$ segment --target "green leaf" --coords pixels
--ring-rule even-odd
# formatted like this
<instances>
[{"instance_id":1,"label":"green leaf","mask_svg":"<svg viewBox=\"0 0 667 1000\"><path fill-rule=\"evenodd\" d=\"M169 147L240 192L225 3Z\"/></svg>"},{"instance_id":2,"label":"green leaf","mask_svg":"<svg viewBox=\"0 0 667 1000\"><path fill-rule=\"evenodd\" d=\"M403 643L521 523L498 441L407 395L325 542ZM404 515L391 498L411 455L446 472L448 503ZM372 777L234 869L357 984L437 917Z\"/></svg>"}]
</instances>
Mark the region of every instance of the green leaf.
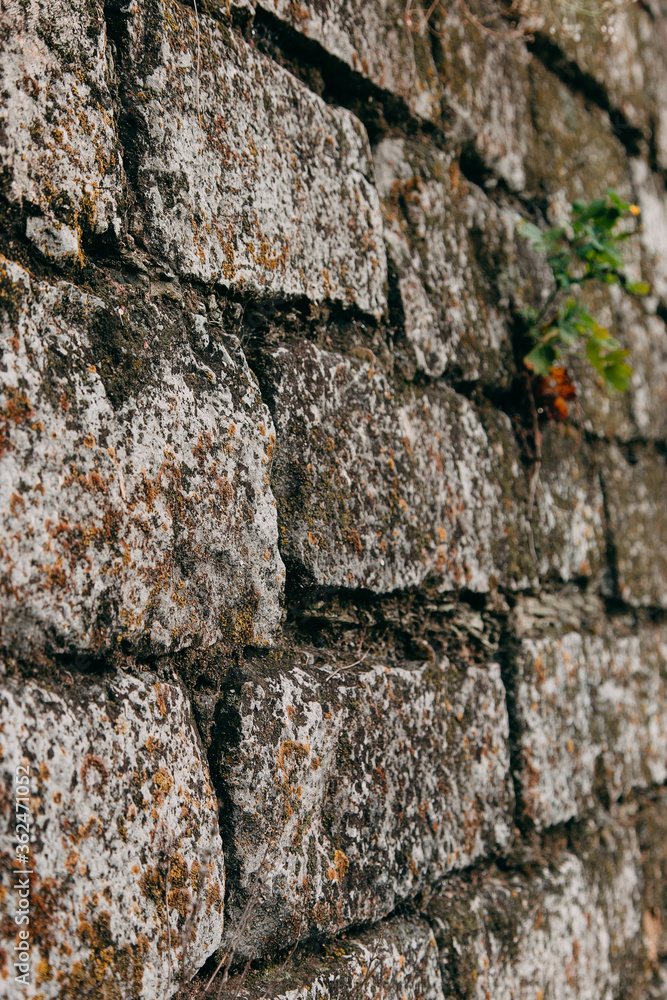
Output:
<instances>
[{"instance_id":1,"label":"green leaf","mask_svg":"<svg viewBox=\"0 0 667 1000\"><path fill-rule=\"evenodd\" d=\"M542 240L543 234L541 230L535 225L525 220L521 220L518 226L518 230L521 235L532 242L538 242Z\"/></svg>"},{"instance_id":2,"label":"green leaf","mask_svg":"<svg viewBox=\"0 0 667 1000\"><path fill-rule=\"evenodd\" d=\"M651 290L650 286L647 282L641 281L630 283L631 284L626 284L625 289L629 294L641 296L648 295Z\"/></svg>"},{"instance_id":3,"label":"green leaf","mask_svg":"<svg viewBox=\"0 0 667 1000\"><path fill-rule=\"evenodd\" d=\"M626 392L629 388L632 372L632 368L628 365L624 363L612 364L604 370L602 375L606 385L610 392Z\"/></svg>"},{"instance_id":4,"label":"green leaf","mask_svg":"<svg viewBox=\"0 0 667 1000\"><path fill-rule=\"evenodd\" d=\"M556 347L551 343L538 343L524 358L524 365L539 375L544 376L548 375L550 369L560 355Z\"/></svg>"}]
</instances>

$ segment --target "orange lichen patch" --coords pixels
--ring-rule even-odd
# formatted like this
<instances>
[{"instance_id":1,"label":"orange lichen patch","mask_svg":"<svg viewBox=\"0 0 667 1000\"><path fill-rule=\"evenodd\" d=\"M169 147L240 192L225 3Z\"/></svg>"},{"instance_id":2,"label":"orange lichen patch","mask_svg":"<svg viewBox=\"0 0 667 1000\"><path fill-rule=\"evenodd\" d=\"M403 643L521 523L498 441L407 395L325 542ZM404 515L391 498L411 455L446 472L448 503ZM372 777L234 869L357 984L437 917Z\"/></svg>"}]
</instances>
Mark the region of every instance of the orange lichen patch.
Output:
<instances>
[{"instance_id":1,"label":"orange lichen patch","mask_svg":"<svg viewBox=\"0 0 667 1000\"><path fill-rule=\"evenodd\" d=\"M156 805L160 806L173 789L174 785L173 777L166 768L160 768L153 776L154 790L153 795Z\"/></svg>"},{"instance_id":2,"label":"orange lichen patch","mask_svg":"<svg viewBox=\"0 0 667 1000\"><path fill-rule=\"evenodd\" d=\"M27 396L15 387L7 386L3 389L6 400L4 405L0 407L0 457L8 450L12 448L10 440L10 428L13 423L15 427L34 419L34 412L32 406Z\"/></svg>"},{"instance_id":3,"label":"orange lichen patch","mask_svg":"<svg viewBox=\"0 0 667 1000\"><path fill-rule=\"evenodd\" d=\"M96 792L99 794L104 791L108 783L109 777L109 772L105 763L98 757L91 755L87 755L84 760L81 770L81 778L83 786L87 793ZM97 779L89 777L92 771L98 775Z\"/></svg>"},{"instance_id":4,"label":"orange lichen patch","mask_svg":"<svg viewBox=\"0 0 667 1000\"><path fill-rule=\"evenodd\" d=\"M342 881L349 868L349 861L346 855L341 851L336 849L334 853L334 865L327 870L327 875L331 881Z\"/></svg>"},{"instance_id":5,"label":"orange lichen patch","mask_svg":"<svg viewBox=\"0 0 667 1000\"><path fill-rule=\"evenodd\" d=\"M572 382L567 369L561 366L553 366L550 370L548 375L537 378L535 382L535 396L539 411L546 414L548 418L554 421L565 421L569 414L569 403L577 398L576 388Z\"/></svg>"}]
</instances>

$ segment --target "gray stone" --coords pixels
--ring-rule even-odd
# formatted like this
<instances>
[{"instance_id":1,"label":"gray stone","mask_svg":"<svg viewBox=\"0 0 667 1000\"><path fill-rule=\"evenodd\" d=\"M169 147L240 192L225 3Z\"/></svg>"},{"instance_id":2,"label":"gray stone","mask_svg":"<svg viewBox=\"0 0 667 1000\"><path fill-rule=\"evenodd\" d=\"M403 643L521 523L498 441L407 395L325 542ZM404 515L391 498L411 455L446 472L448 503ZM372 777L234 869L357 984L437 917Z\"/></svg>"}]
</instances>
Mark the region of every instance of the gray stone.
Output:
<instances>
[{"instance_id":1,"label":"gray stone","mask_svg":"<svg viewBox=\"0 0 667 1000\"><path fill-rule=\"evenodd\" d=\"M440 111L440 89L432 55L429 26L419 2L406 6L404 0L325 0L306 0L297 4L286 0L258 0L258 5L286 22L298 32L322 45L328 53L368 79L378 87L403 100L415 115L433 121L438 119Z\"/></svg>"},{"instance_id":2,"label":"gray stone","mask_svg":"<svg viewBox=\"0 0 667 1000\"><path fill-rule=\"evenodd\" d=\"M426 922L418 919L394 918L363 934L339 940L330 958L297 958L277 969L270 965L260 973L252 975L241 985L238 994L240 1000L250 1000L266 992L278 1000L342 1000L351 996L372 1000L380 994L388 1000L444 1000L435 939ZM233 981L230 988L238 988Z\"/></svg>"},{"instance_id":3,"label":"gray stone","mask_svg":"<svg viewBox=\"0 0 667 1000\"><path fill-rule=\"evenodd\" d=\"M233 835L226 848L239 875L228 898L226 948L233 945L240 956L266 953L313 934L337 933L351 924L378 920L392 911L396 904L446 873L469 865L474 859L506 850L511 830L512 788L509 780L508 729L503 687L497 663L479 667L441 657L429 664L373 658L341 663L330 654L316 666L312 653L305 651L291 657L247 664L226 693L218 712L218 731L212 732L213 767L219 770L227 811L225 823Z\"/></svg>"},{"instance_id":4,"label":"gray stone","mask_svg":"<svg viewBox=\"0 0 667 1000\"><path fill-rule=\"evenodd\" d=\"M489 440L490 449L495 457L494 475L501 487L504 513L504 542L507 547L507 581L514 590L534 587L539 579L567 582L582 578L599 587L608 577L603 498L594 454L571 425L547 424L542 427L542 463L534 483L534 500L529 527L530 487L536 472L534 463L522 461L519 446L509 420L504 414L488 407L480 412Z\"/></svg>"},{"instance_id":5,"label":"gray stone","mask_svg":"<svg viewBox=\"0 0 667 1000\"><path fill-rule=\"evenodd\" d=\"M667 513L664 500L667 493L667 468L665 456L661 447L648 444L635 443L623 450L612 444L601 453L602 474L609 525L615 556L616 585L619 597L633 606L667 607Z\"/></svg>"},{"instance_id":6,"label":"gray stone","mask_svg":"<svg viewBox=\"0 0 667 1000\"><path fill-rule=\"evenodd\" d=\"M445 995L477 1000L545 1000L550 996L562 1000L610 1000L618 996L630 996L641 982L640 945L641 915L636 836L619 824L608 825L595 845L595 834L591 833L592 847L584 844L584 859L565 849L535 858L528 872L473 874L468 885L455 882L429 903L427 914L438 942Z\"/></svg>"},{"instance_id":7,"label":"gray stone","mask_svg":"<svg viewBox=\"0 0 667 1000\"><path fill-rule=\"evenodd\" d=\"M474 170L492 175L489 179L492 186L499 178L513 191L521 191L526 185L525 160L530 147L529 57L522 37L508 29L507 21L497 15L490 31L482 28L458 5L439 4L435 11L434 26L438 34L436 66L443 90L443 103L448 112L444 125L450 141L463 146ZM493 10L472 0L467 10L487 19Z\"/></svg>"},{"instance_id":8,"label":"gray stone","mask_svg":"<svg viewBox=\"0 0 667 1000\"><path fill-rule=\"evenodd\" d=\"M429 909L439 941L445 990L452 986L460 996L485 998L536 997L610 997L627 993L617 993L624 976L623 962L632 961L632 972L639 972L636 956L639 949L638 874L635 862L636 842L625 830L606 829L602 848L585 863L568 851L537 859L530 875L493 873L486 879L474 879L466 898L440 900ZM630 979L626 985L638 985Z\"/></svg>"},{"instance_id":9,"label":"gray stone","mask_svg":"<svg viewBox=\"0 0 667 1000\"><path fill-rule=\"evenodd\" d=\"M115 134L111 96L107 79L106 28L102 3L55 0L53 4L11 4L3 16L5 28L0 63L0 164L7 178L2 190L12 205L19 207L26 203L39 207L45 217L62 222L86 237L105 232L110 226L119 227L118 206L122 193L123 171L119 145Z\"/></svg>"},{"instance_id":10,"label":"gray stone","mask_svg":"<svg viewBox=\"0 0 667 1000\"><path fill-rule=\"evenodd\" d=\"M166 258L182 274L231 289L284 298L304 296L312 302L336 302L379 317L385 306L386 262L377 194L370 181L370 154L364 127L350 112L328 106L294 77L220 24L201 14L197 25L193 11L170 0L156 0L133 11L128 20L130 60L123 73L136 147L138 199L133 226L160 260ZM197 38L201 54L197 73Z\"/></svg>"},{"instance_id":11,"label":"gray stone","mask_svg":"<svg viewBox=\"0 0 667 1000\"><path fill-rule=\"evenodd\" d=\"M39 217L29 217L26 224L26 235L36 246L45 257L56 260L70 258L77 259L80 253L79 234L75 229L55 221Z\"/></svg>"},{"instance_id":12,"label":"gray stone","mask_svg":"<svg viewBox=\"0 0 667 1000\"><path fill-rule=\"evenodd\" d=\"M30 871L30 986L25 990L6 978L0 979L0 997L14 997L19 989L27 997L97 996L161 1000L174 994L183 971L189 979L218 946L223 928L224 868L215 799L185 696L178 686L118 675L99 684L73 677L57 688L5 675L0 700L0 767L3 800L10 805L26 771L15 781L15 767L28 766L32 836L28 865ZM12 870L17 867L13 807L5 810L0 835L3 863L2 892L12 918L16 912ZM17 928L2 922L3 949L12 956Z\"/></svg>"},{"instance_id":13,"label":"gray stone","mask_svg":"<svg viewBox=\"0 0 667 1000\"><path fill-rule=\"evenodd\" d=\"M280 617L279 598L285 574L277 547L277 519L267 473L275 439L271 419L234 338L216 338L205 317L115 282L101 290L102 298L65 283L38 282L19 266L2 259L0 271L5 312L0 344L0 581L1 635L4 646L27 654L32 648L110 650L124 639L133 647L156 651L219 641L267 644Z\"/></svg>"},{"instance_id":14,"label":"gray stone","mask_svg":"<svg viewBox=\"0 0 667 1000\"><path fill-rule=\"evenodd\" d=\"M512 365L512 350L506 314L499 307L508 305L510 289L519 282L515 244L516 213L497 208L478 187L465 181L452 152L445 153L416 140L389 138L382 140L374 151L377 186L382 199L387 247L397 275L406 336L414 352L417 366L432 376L448 375L459 380L509 384ZM485 258L479 261L481 244ZM495 266L482 267L492 259ZM496 282L486 275L496 273Z\"/></svg>"},{"instance_id":15,"label":"gray stone","mask_svg":"<svg viewBox=\"0 0 667 1000\"><path fill-rule=\"evenodd\" d=\"M620 136L626 136L630 145L635 143L638 136L651 143L658 166L663 170L667 167L667 71L663 54L667 45L667 15L658 0L643 7L638 4L612 4L600 10L598 16L592 16L586 8L527 3L526 7L534 16L536 6L540 10L533 18L534 27L539 28L538 50L543 51L547 59L553 59L570 80L577 72L592 79L599 89L601 101L608 102L612 109L620 111L626 122L621 123ZM548 39L554 49L548 51L542 39Z\"/></svg>"},{"instance_id":16,"label":"gray stone","mask_svg":"<svg viewBox=\"0 0 667 1000\"><path fill-rule=\"evenodd\" d=\"M399 394L375 362L359 361L321 350L308 342L275 350L264 359L266 385L273 402L278 443L272 483L279 505L282 556L302 566L315 582L329 586L362 587L378 592L417 585L429 574L435 574L444 589L487 590L499 560L495 549L503 548L500 488L494 478L495 457L475 410L467 400L446 387Z\"/></svg>"},{"instance_id":17,"label":"gray stone","mask_svg":"<svg viewBox=\"0 0 667 1000\"><path fill-rule=\"evenodd\" d=\"M640 635L610 634L595 636L553 627L545 634L522 638L515 662L516 677L514 697L520 765L518 775L524 811L539 830L589 812L600 794L613 802L635 788L664 783L667 778L667 630L646 628Z\"/></svg>"}]
</instances>

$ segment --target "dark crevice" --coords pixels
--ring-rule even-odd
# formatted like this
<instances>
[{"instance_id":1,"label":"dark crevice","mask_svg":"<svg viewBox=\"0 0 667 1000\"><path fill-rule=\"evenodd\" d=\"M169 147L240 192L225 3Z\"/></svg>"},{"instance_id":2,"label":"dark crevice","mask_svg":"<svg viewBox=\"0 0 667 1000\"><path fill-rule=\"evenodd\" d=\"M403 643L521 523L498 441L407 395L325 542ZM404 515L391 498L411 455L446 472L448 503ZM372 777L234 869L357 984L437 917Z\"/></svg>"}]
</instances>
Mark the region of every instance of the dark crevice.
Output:
<instances>
[{"instance_id":1,"label":"dark crevice","mask_svg":"<svg viewBox=\"0 0 667 1000\"><path fill-rule=\"evenodd\" d=\"M528 43L528 49L552 72L556 75L569 87L583 96L608 114L615 134L630 156L639 156L644 138L642 131L630 124L622 112L613 106L603 85L590 74L585 72L572 60L568 58L558 44L548 37L538 32L533 41Z\"/></svg>"},{"instance_id":2,"label":"dark crevice","mask_svg":"<svg viewBox=\"0 0 667 1000\"><path fill-rule=\"evenodd\" d=\"M329 53L321 44L305 36L263 8L257 7L251 31L251 39L259 50L290 71L306 86L328 103L352 111L366 127L371 143L377 142L392 128L416 129L425 128L433 132L438 130L413 118L405 102L400 98L380 88L367 78L351 69L347 64Z\"/></svg>"}]
</instances>

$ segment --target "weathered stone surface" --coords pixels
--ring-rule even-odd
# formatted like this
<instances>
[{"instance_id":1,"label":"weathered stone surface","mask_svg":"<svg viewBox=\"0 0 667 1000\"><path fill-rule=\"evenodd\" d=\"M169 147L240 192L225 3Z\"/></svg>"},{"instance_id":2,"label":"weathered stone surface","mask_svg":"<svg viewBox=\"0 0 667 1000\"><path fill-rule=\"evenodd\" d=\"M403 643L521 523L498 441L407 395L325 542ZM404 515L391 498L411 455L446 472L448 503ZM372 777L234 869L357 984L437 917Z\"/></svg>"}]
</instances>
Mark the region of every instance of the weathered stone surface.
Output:
<instances>
[{"instance_id":1,"label":"weathered stone surface","mask_svg":"<svg viewBox=\"0 0 667 1000\"><path fill-rule=\"evenodd\" d=\"M329 53L368 79L378 87L404 100L413 113L427 120L437 120L440 110L439 84L432 56L429 28L419 3L411 4L407 9L403 0L328 0L324 3L310 0L296 4L287 0L258 0L258 5L286 22L301 34L320 43Z\"/></svg>"},{"instance_id":2,"label":"weathered stone surface","mask_svg":"<svg viewBox=\"0 0 667 1000\"><path fill-rule=\"evenodd\" d=\"M58 0L52 5L3 3L0 18L4 27L0 41L0 167L3 172L2 192L11 203L25 208L29 215L43 215L66 224L87 238L119 226L118 203L121 196L123 173L120 151L114 129L112 101L107 81L106 30L102 3Z\"/></svg>"},{"instance_id":3,"label":"weathered stone surface","mask_svg":"<svg viewBox=\"0 0 667 1000\"><path fill-rule=\"evenodd\" d=\"M397 276L406 336L414 352L417 366L434 377L444 374L467 381L508 383L512 366L512 350L506 315L501 312L501 303L507 306L512 282L520 283L516 264L515 229L518 216L514 212L499 210L478 187L465 181L451 152L445 153L418 141L390 138L382 140L374 151L377 184L383 205L386 242ZM485 267L493 256L498 269ZM488 276L496 270L497 283Z\"/></svg>"},{"instance_id":4,"label":"weathered stone surface","mask_svg":"<svg viewBox=\"0 0 667 1000\"><path fill-rule=\"evenodd\" d=\"M467 887L456 882L429 904L427 914L439 945L444 994L472 1000L528 1000L551 997L561 1000L611 1000L616 996L637 997L642 979L640 960L640 879L637 861L637 843L632 831L615 824L608 826L596 845L595 833L588 831L592 844L578 844L578 855L562 848L534 860L527 873L491 871L488 875L473 875Z\"/></svg>"},{"instance_id":5,"label":"weathered stone surface","mask_svg":"<svg viewBox=\"0 0 667 1000\"><path fill-rule=\"evenodd\" d=\"M157 0L134 10L128 24L127 59L123 62L127 127L131 128L139 198L133 225L161 261L165 258L182 273L221 286L283 297L304 296L315 302L329 300L378 316L384 310L386 262L377 194L369 181L370 155L363 125L347 111L331 108L284 70L208 17L200 15L198 32L193 11L169 0ZM197 73L197 38L202 52Z\"/></svg>"},{"instance_id":6,"label":"weathered stone surface","mask_svg":"<svg viewBox=\"0 0 667 1000\"><path fill-rule=\"evenodd\" d=\"M267 474L274 437L271 419L240 351L214 337L205 317L115 283L98 297L65 283L38 282L21 268L3 259L0 274L3 298L0 383L0 601L3 645L24 654L32 648L109 650L123 639L153 651L218 641L268 643L280 614L279 599L284 573L278 551L276 514Z\"/></svg>"},{"instance_id":7,"label":"weathered stone surface","mask_svg":"<svg viewBox=\"0 0 667 1000\"><path fill-rule=\"evenodd\" d=\"M662 448L652 445L632 444L623 450L613 445L600 452L600 457L608 518L616 560L616 585L620 598L634 606L667 607L667 512L664 501L667 494L667 470L666 457Z\"/></svg>"},{"instance_id":8,"label":"weathered stone surface","mask_svg":"<svg viewBox=\"0 0 667 1000\"><path fill-rule=\"evenodd\" d=\"M473 16L488 17L492 9L473 0L467 8L475 13L468 17L459 5L439 4L435 11L434 26L438 33L436 64L443 90L443 102L449 113L449 124L445 126L451 142L462 144L471 171L492 175L491 184L499 178L513 191L520 191L526 184L525 160L530 146L529 57L522 39L510 30L502 18L488 31L474 23Z\"/></svg>"},{"instance_id":9,"label":"weathered stone surface","mask_svg":"<svg viewBox=\"0 0 667 1000\"><path fill-rule=\"evenodd\" d=\"M659 963L667 963L667 789L663 787L652 792L651 797L642 802L634 820L641 854L643 877L643 930L647 956L657 980L661 980ZM662 978L663 989L667 980Z\"/></svg>"},{"instance_id":10,"label":"weathered stone surface","mask_svg":"<svg viewBox=\"0 0 667 1000\"><path fill-rule=\"evenodd\" d=\"M278 1000L343 1000L352 996L373 1000L379 995L394 1000L444 1000L435 939L425 921L416 919L394 918L361 935L341 940L331 958L298 958L277 970L270 966L262 972L249 977L238 992L239 1000L251 1000L267 991ZM232 990L237 984L231 983Z\"/></svg>"},{"instance_id":11,"label":"weathered stone surface","mask_svg":"<svg viewBox=\"0 0 667 1000\"><path fill-rule=\"evenodd\" d=\"M512 790L509 779L508 730L503 688L497 663L480 668L442 658L431 664L382 662L338 663L334 658L312 667L312 655L306 652L290 661L248 663L218 708L218 735L212 733L213 757L226 803L227 851L238 874L228 901L228 943L234 940L233 928L242 928L236 946L240 954L258 954L318 932L335 933L350 924L377 920L427 883L490 852L502 852L508 843L511 827ZM252 920L244 924L241 913L252 896Z\"/></svg>"},{"instance_id":12,"label":"weathered stone surface","mask_svg":"<svg viewBox=\"0 0 667 1000\"><path fill-rule=\"evenodd\" d=\"M5 676L0 701L0 742L4 808L1 835L3 895L7 908L0 924L2 940L1 997L15 997L18 989L27 997L97 996L157 1000L171 996L180 980L183 960L188 979L217 947L223 929L224 867L217 821L217 805L183 691L173 684L144 681L121 675L93 684L80 677L57 689ZM30 986L25 990L13 982L16 898L11 888L16 861L14 819L15 773L17 764L30 768L31 851Z\"/></svg>"},{"instance_id":13,"label":"weathered stone surface","mask_svg":"<svg viewBox=\"0 0 667 1000\"><path fill-rule=\"evenodd\" d=\"M551 212L558 217L574 199L591 200L602 195L610 186L632 201L632 189L627 152L615 133L608 113L593 104L568 86L535 57L529 63L530 130L528 134L528 149L525 156L526 191L538 197L546 198Z\"/></svg>"},{"instance_id":14,"label":"weathered stone surface","mask_svg":"<svg viewBox=\"0 0 667 1000\"><path fill-rule=\"evenodd\" d=\"M545 634L522 638L515 661L514 700L520 767L517 777L522 791L522 804L526 814L539 830L581 815L593 807L597 796L613 801L637 787L664 783L667 778L667 630L646 628L640 635L584 635L574 631L552 628Z\"/></svg>"},{"instance_id":15,"label":"weathered stone surface","mask_svg":"<svg viewBox=\"0 0 667 1000\"><path fill-rule=\"evenodd\" d=\"M433 572L447 589L487 590L503 545L500 491L493 474L495 459L475 410L466 399L447 388L397 395L383 371L370 361L358 362L302 342L288 348L279 348L265 358L265 380L276 417L278 444L272 482L278 500L282 556L301 565L317 583L335 586L361 586L377 592L416 585Z\"/></svg>"},{"instance_id":16,"label":"weathered stone surface","mask_svg":"<svg viewBox=\"0 0 667 1000\"><path fill-rule=\"evenodd\" d=\"M652 173L644 162L635 158L631 162L632 177L635 187L637 200L642 210L642 228L641 239L644 253L642 263L643 270L652 287L652 294L667 303L667 191L664 180Z\"/></svg>"},{"instance_id":17,"label":"weathered stone surface","mask_svg":"<svg viewBox=\"0 0 667 1000\"><path fill-rule=\"evenodd\" d=\"M501 487L505 517L504 534L508 549L508 580L513 589L526 589L540 579L554 579L564 583L583 577L599 587L607 575L603 499L597 466L591 449L583 445L577 432L570 426L547 424L542 429L542 462L535 484L534 502L528 529L528 513L530 509L530 484L536 466L521 461L519 446L508 418L488 406L481 414L492 452L497 457L493 472Z\"/></svg>"},{"instance_id":18,"label":"weathered stone surface","mask_svg":"<svg viewBox=\"0 0 667 1000\"><path fill-rule=\"evenodd\" d=\"M556 7L541 3L524 5L534 15L536 6L540 9L534 24L540 27L536 47L546 60L557 66L567 79L575 80L603 104L607 103L626 120L619 122L619 135L631 146L640 137L652 144L656 160L661 170L667 168L667 66L663 55L667 46L667 14L658 0L645 5L618 3L600 9L599 16L593 16L583 7Z\"/></svg>"}]
</instances>

